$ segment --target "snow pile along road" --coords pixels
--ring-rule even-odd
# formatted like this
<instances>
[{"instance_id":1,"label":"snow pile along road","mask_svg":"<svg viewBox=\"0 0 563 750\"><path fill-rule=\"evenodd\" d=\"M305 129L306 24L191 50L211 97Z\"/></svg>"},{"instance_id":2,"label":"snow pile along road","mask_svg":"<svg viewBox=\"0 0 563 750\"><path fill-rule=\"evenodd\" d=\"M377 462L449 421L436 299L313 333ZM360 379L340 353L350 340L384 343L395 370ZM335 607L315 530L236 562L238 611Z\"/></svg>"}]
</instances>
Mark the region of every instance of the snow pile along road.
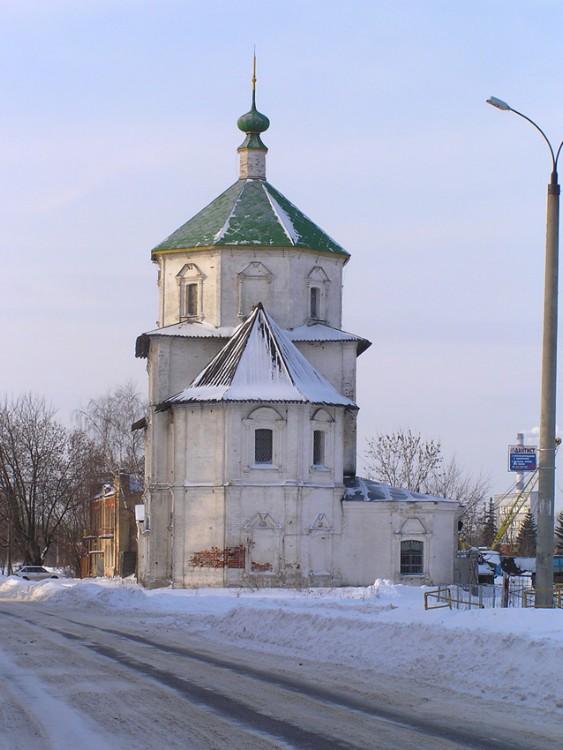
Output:
<instances>
[{"instance_id":1,"label":"snow pile along road","mask_svg":"<svg viewBox=\"0 0 563 750\"><path fill-rule=\"evenodd\" d=\"M501 609L460 612L443 609L424 611L422 589L376 581L372 587L360 588L289 590L272 589L250 590L238 589L146 590L130 580L104 579L83 580L63 579L32 583L0 576L0 599L22 600L76 613L93 609L107 614L108 624L123 617L143 628L145 634L164 630L200 634L223 645L231 643L253 650L316 660L321 662L399 676L518 705L543 708L563 714L560 665L563 661L563 610Z\"/></svg>"}]
</instances>

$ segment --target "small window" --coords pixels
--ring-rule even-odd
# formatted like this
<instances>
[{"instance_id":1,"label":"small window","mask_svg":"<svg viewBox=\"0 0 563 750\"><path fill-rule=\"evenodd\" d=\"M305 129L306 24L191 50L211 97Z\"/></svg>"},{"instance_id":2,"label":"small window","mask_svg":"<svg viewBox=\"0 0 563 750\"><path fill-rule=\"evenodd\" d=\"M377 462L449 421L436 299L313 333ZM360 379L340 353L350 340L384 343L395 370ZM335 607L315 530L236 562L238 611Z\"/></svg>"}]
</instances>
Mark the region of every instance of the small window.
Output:
<instances>
[{"instance_id":1,"label":"small window","mask_svg":"<svg viewBox=\"0 0 563 750\"><path fill-rule=\"evenodd\" d=\"M401 575L409 576L410 575L422 575L423 571L423 542L412 540L401 541Z\"/></svg>"},{"instance_id":2,"label":"small window","mask_svg":"<svg viewBox=\"0 0 563 750\"><path fill-rule=\"evenodd\" d=\"M273 459L273 431L270 429L255 429L255 464L271 464Z\"/></svg>"},{"instance_id":3,"label":"small window","mask_svg":"<svg viewBox=\"0 0 563 750\"><path fill-rule=\"evenodd\" d=\"M315 319L320 319L320 289L317 287L310 287L310 318Z\"/></svg>"},{"instance_id":4,"label":"small window","mask_svg":"<svg viewBox=\"0 0 563 750\"><path fill-rule=\"evenodd\" d=\"M187 317L193 317L197 316L199 312L198 307L198 283L190 283L186 285L185 292L185 313Z\"/></svg>"},{"instance_id":5,"label":"small window","mask_svg":"<svg viewBox=\"0 0 563 750\"><path fill-rule=\"evenodd\" d=\"M313 435L313 466L325 466L325 433L321 430L314 430Z\"/></svg>"},{"instance_id":6,"label":"small window","mask_svg":"<svg viewBox=\"0 0 563 750\"><path fill-rule=\"evenodd\" d=\"M176 276L179 292L179 307L178 311L180 320L203 320L203 284L205 279L205 275L195 264L187 263Z\"/></svg>"}]
</instances>

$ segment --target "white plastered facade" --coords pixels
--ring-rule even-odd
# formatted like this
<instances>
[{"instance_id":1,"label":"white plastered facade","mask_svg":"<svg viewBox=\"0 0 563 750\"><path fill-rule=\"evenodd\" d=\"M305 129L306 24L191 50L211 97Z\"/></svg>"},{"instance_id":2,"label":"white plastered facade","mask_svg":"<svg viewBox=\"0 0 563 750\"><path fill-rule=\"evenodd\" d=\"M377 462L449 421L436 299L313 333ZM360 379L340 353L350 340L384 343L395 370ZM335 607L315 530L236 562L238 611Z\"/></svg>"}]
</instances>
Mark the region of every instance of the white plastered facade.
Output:
<instances>
[{"instance_id":1,"label":"white plastered facade","mask_svg":"<svg viewBox=\"0 0 563 750\"><path fill-rule=\"evenodd\" d=\"M163 408L165 401L189 386L226 344L235 329L248 317L251 306L261 302L278 326L290 334L301 327L319 323L340 332L342 324L342 269L349 256L319 253L309 249L241 246L191 248L156 254L159 270L159 328L148 334L149 412L148 416L144 521L139 524L139 578L146 586L300 586L369 585L377 578L420 583L439 583L452 581L456 542L458 504L436 498L357 500L346 495L345 478L356 474L356 409L347 406L267 401L176 403ZM314 367L342 396L355 401L358 337L326 335L316 340L295 340L295 345ZM272 431L271 462L256 462L256 429ZM421 551L414 576L403 565L403 542L414 543ZM187 306L188 284L197 286L189 292L191 309Z\"/></svg>"}]
</instances>

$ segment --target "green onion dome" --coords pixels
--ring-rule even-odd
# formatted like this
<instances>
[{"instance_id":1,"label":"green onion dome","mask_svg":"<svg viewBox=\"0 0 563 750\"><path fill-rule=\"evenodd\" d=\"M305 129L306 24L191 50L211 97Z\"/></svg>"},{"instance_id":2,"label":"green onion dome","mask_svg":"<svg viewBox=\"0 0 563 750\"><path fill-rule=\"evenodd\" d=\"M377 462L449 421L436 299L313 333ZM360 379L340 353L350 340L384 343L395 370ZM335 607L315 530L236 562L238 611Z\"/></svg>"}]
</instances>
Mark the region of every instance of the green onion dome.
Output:
<instances>
[{"instance_id":1,"label":"green onion dome","mask_svg":"<svg viewBox=\"0 0 563 750\"><path fill-rule=\"evenodd\" d=\"M251 110L237 119L237 125L240 130L248 134L258 134L268 130L270 123L268 117L258 111L255 106L254 97L253 100Z\"/></svg>"}]
</instances>

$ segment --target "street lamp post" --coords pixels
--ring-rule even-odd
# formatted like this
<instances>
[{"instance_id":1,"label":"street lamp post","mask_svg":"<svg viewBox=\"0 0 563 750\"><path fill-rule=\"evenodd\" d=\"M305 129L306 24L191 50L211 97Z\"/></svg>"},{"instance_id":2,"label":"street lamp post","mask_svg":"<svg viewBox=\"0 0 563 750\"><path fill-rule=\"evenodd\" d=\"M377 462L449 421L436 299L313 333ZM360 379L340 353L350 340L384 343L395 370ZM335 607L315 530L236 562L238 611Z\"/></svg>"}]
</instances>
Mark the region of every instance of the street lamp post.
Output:
<instances>
[{"instance_id":1,"label":"street lamp post","mask_svg":"<svg viewBox=\"0 0 563 750\"><path fill-rule=\"evenodd\" d=\"M551 155L552 169L547 195L546 245L544 298L540 417L539 470L537 516L536 586L535 607L553 607L553 563L555 484L556 416L557 333L558 319L559 196L560 188L558 183L557 164L563 141L555 154L549 140L539 126L527 116L513 109L505 102L492 96L486 102L503 111L510 111L526 120L538 130L547 144Z\"/></svg>"}]
</instances>

